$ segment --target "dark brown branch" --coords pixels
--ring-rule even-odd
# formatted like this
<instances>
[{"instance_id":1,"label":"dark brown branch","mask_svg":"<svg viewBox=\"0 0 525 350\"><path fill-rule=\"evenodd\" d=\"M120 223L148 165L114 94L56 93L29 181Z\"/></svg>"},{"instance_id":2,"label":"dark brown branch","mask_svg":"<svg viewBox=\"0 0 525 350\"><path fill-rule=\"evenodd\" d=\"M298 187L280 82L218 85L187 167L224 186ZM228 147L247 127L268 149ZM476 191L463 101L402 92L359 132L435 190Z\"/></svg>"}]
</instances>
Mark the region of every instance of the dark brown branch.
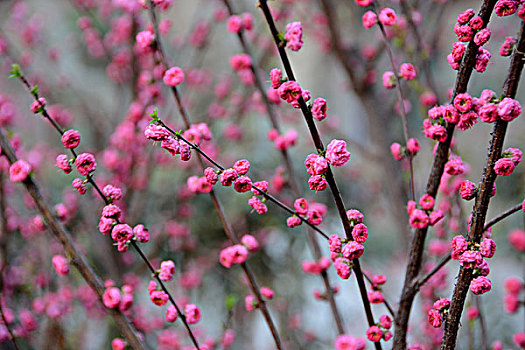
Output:
<instances>
[{"instance_id":1,"label":"dark brown branch","mask_svg":"<svg viewBox=\"0 0 525 350\"><path fill-rule=\"evenodd\" d=\"M262 0L257 3L262 11L274 40L285 71L289 80L296 81L292 68L285 49L284 44L281 40L272 15L269 8L266 0ZM332 172L330 166L325 174L326 180L328 183L341 220L345 231L347 239L353 239L351 234L352 230L349 220L347 219L345 207L339 189ZM360 264L359 259L353 259L354 269L366 315L369 326L375 325L375 323L367 293L363 275ZM301 95L298 100L299 105L309 130L315 146L318 152L324 151L324 146L316 126L310 110ZM378 342L373 344L377 350L382 349L381 344Z\"/></svg>"},{"instance_id":2,"label":"dark brown branch","mask_svg":"<svg viewBox=\"0 0 525 350\"><path fill-rule=\"evenodd\" d=\"M494 170L494 166L496 162L501 156L508 123L502 120L498 120L495 124L490 143L490 147L489 154L477 198L473 209L471 225L468 235L469 244L480 243L484 230L484 225L494 183L497 175ZM450 307L448 316L445 323L445 332L441 347L442 350L451 350L455 348L461 315L464 307L464 303L473 277L473 270L461 267L459 272ZM511 64L506 82L504 86L504 96L514 98L516 94L523 67L523 63L525 47L525 23L522 22L518 43L512 57Z\"/></svg>"},{"instance_id":3,"label":"dark brown branch","mask_svg":"<svg viewBox=\"0 0 525 350\"><path fill-rule=\"evenodd\" d=\"M102 304L102 296L105 290L103 281L94 271L87 261L85 257L76 246L70 234L54 215L53 211L43 198L39 187L30 175L23 183L26 189L33 199L51 231L63 246L71 261L91 288L97 293ZM113 318L117 326L132 348L137 349L145 349L145 346L138 336L137 332L127 317L117 309L109 309L105 308ZM9 141L0 129L0 147L3 153L7 158L11 165L18 160L13 149Z\"/></svg>"},{"instance_id":4,"label":"dark brown branch","mask_svg":"<svg viewBox=\"0 0 525 350\"><path fill-rule=\"evenodd\" d=\"M395 329L393 349L400 350L406 349L406 342L410 313L414 299L418 289L417 278L421 269L426 236L428 228L424 228L415 230L411 241L404 283L400 298L398 312L395 321ZM439 144L429 176L426 188L426 193L435 198L443 173L445 164L448 159L450 145L455 128L454 124L447 126L447 138L445 142ZM468 46L457 76L453 95L453 99L458 94L466 91L473 70L476 62L476 58L479 48L472 40ZM484 0L479 15L483 21L483 25L487 26L497 0Z\"/></svg>"}]
</instances>

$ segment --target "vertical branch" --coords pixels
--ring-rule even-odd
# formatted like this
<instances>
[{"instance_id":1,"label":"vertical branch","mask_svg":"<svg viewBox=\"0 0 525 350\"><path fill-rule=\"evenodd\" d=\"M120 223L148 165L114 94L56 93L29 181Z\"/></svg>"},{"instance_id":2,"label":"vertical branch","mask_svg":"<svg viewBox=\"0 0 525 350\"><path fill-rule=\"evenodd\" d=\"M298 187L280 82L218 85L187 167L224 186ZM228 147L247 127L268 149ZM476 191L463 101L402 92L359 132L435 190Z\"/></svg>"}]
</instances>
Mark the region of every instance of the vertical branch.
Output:
<instances>
[{"instance_id":1,"label":"vertical branch","mask_svg":"<svg viewBox=\"0 0 525 350\"><path fill-rule=\"evenodd\" d=\"M255 79L255 85L265 105L267 111L267 115L273 128L281 133L280 125L277 119L276 111L272 106L264 89L263 83L258 74L256 65L252 63L250 67ZM330 281L327 273L324 270L321 274L326 291L328 300L339 334L344 334L344 329L342 319L339 312ZM290 161L288 153L286 149L281 149L280 152L282 158L288 175L288 181L292 191L297 198L301 196L296 176ZM322 256L319 244L312 231L308 229L307 238L312 248L315 259L319 260ZM242 30L237 33L238 39L245 54L249 55L253 60L253 56L249 46L245 38ZM231 16L235 14L230 0L222 0Z\"/></svg>"},{"instance_id":2,"label":"vertical branch","mask_svg":"<svg viewBox=\"0 0 525 350\"><path fill-rule=\"evenodd\" d=\"M414 230L413 237L410 246L404 284L402 290L399 302L399 307L395 320L394 349L405 349L410 313L415 296L418 290L417 278L421 268L426 236L428 228ZM443 173L445 164L448 159L450 145L455 128L454 123L447 126L447 138L445 142L439 143L427 183L426 189L426 193L435 198ZM476 62L476 58L479 48L472 40L468 46L457 76L454 89L453 98L458 94L466 91L472 72ZM495 5L498 0L484 0L478 15L482 18L484 27L488 24Z\"/></svg>"},{"instance_id":3,"label":"vertical branch","mask_svg":"<svg viewBox=\"0 0 525 350\"><path fill-rule=\"evenodd\" d=\"M102 296L105 290L102 280L94 271L88 263L86 258L79 250L75 244L70 234L58 220L50 207L43 198L39 187L32 177L28 177L23 183L26 189L35 202L37 207L44 218L49 228L60 242L71 259L71 263L75 266L89 286L96 292L102 303ZM129 319L117 309L107 309L118 327L133 349L144 349L146 348ZM18 160L9 141L0 129L0 147L11 165Z\"/></svg>"},{"instance_id":4,"label":"vertical branch","mask_svg":"<svg viewBox=\"0 0 525 350\"><path fill-rule=\"evenodd\" d=\"M241 266L249 282L251 290L255 295L258 301L258 305L269 328L277 348L282 349L281 341L277 330L273 320L269 312L265 301L260 293L258 285L250 269L246 263L242 263ZM238 240L229 222L226 217L222 206L214 191L212 189L210 193L211 199L218 214L226 234L232 244L237 244ZM153 1L149 0L149 11L155 34L155 40L159 57L164 66L168 67L167 57L164 51L161 40L158 26L158 22ZM177 105L178 110L186 129L190 128L190 124L189 117L183 105L177 88L174 85L171 90ZM204 170L205 166L200 153L197 158L201 168Z\"/></svg>"},{"instance_id":5,"label":"vertical branch","mask_svg":"<svg viewBox=\"0 0 525 350\"><path fill-rule=\"evenodd\" d=\"M269 8L266 0L259 0L258 5L261 9L268 24L280 56L284 68L289 80L296 81L293 71L282 41L281 40L272 15ZM341 220L344 228L347 239L353 240L351 233L352 229L349 221L346 216L345 206L343 201L337 184L330 166L325 174L328 183ZM375 325L375 323L371 308L370 302L367 295L364 279L359 260L353 258L354 269L361 297L364 307L366 316L369 326ZM310 110L302 96L297 99L311 135L311 137L318 152L324 151L324 146L314 121ZM376 349L381 349L381 343L374 343Z\"/></svg>"},{"instance_id":6,"label":"vertical branch","mask_svg":"<svg viewBox=\"0 0 525 350\"><path fill-rule=\"evenodd\" d=\"M472 217L471 226L468 235L469 244L480 243L484 230L484 226L492 189L497 176L494 170L495 163L501 156L504 140L506 133L508 122L499 119L495 124L492 134L488 158L486 164L481 184L472 213ZM473 270L461 267L459 272L450 307L448 316L445 323L445 332L441 347L442 350L450 350L455 348L461 315L464 307L464 303L468 292L470 283L473 278ZM515 50L513 54L511 64L506 82L504 88L504 96L514 98L516 94L520 77L522 72L525 47L525 23L522 22L518 42Z\"/></svg>"}]
</instances>

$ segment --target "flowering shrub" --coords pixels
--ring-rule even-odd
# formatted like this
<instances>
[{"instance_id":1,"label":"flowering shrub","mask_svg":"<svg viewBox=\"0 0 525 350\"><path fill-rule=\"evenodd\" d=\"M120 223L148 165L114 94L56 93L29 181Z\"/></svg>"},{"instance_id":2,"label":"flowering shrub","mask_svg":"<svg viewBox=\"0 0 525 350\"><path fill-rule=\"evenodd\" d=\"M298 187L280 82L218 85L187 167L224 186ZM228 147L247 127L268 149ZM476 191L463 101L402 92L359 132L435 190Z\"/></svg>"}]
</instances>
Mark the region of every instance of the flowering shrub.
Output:
<instances>
[{"instance_id":1,"label":"flowering shrub","mask_svg":"<svg viewBox=\"0 0 525 350\"><path fill-rule=\"evenodd\" d=\"M51 0L46 7L61 20L46 21L37 1L0 2L0 77L0 340L17 348L70 348L88 339L93 348L131 349L367 349L442 349L523 347L525 335L515 318L523 308L523 282L519 262L525 248L525 236L519 215L524 215L522 153L524 125L519 87L525 56L525 3L515 0L485 0L466 2L435 0L424 2L361 0L350 1L318 0L254 1L248 12L238 12L242 5L235 1L110 0L73 0L67 6ZM455 18L452 28L441 26L449 18ZM503 319L509 324L502 330L495 326Z\"/></svg>"}]
</instances>

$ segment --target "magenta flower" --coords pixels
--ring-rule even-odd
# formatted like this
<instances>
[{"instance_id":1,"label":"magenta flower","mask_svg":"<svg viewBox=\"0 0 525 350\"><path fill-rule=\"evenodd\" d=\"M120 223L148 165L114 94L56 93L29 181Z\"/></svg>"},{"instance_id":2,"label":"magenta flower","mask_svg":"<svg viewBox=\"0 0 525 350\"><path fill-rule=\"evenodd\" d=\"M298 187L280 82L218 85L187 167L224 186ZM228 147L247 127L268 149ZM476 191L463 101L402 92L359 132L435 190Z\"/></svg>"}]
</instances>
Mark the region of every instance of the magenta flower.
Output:
<instances>
[{"instance_id":1,"label":"magenta flower","mask_svg":"<svg viewBox=\"0 0 525 350\"><path fill-rule=\"evenodd\" d=\"M9 171L10 181L16 183L25 181L31 171L31 165L27 162L24 160L19 160L15 162L9 167Z\"/></svg>"}]
</instances>

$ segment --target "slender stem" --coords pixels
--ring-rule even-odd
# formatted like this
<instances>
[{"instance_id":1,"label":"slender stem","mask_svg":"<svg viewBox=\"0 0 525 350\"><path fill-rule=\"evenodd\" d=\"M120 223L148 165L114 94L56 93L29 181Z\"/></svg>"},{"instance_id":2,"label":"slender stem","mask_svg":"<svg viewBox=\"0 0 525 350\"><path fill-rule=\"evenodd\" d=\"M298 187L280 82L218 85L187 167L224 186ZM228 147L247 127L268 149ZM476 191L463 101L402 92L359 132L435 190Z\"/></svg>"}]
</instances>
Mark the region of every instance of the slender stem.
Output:
<instances>
[{"instance_id":1,"label":"slender stem","mask_svg":"<svg viewBox=\"0 0 525 350\"><path fill-rule=\"evenodd\" d=\"M159 277L152 265L139 246L132 239L131 244L151 271L162 289L168 296L170 301L176 309L179 316L188 332L188 334L193 344L199 349L199 346L195 336L188 324L185 316L181 311L171 294ZM58 124L49 114L46 108L39 100L39 96L38 94L27 80L24 75L20 74L19 78L34 97L35 101L39 102L42 115L51 122L51 123L60 135L64 133L63 129ZM104 194L92 176L88 174L87 178L88 182L94 187L98 195L99 195L106 205L110 204L109 200ZM69 149L75 158L77 155L75 149ZM122 223L117 218L117 224Z\"/></svg>"},{"instance_id":2,"label":"slender stem","mask_svg":"<svg viewBox=\"0 0 525 350\"><path fill-rule=\"evenodd\" d=\"M5 316L3 309L2 302L3 304L3 299L1 296L3 295L3 291L0 291L0 314L3 322L10 336L10 339L13 345L16 350L19 350L18 344L17 344L15 336Z\"/></svg>"},{"instance_id":3,"label":"slender stem","mask_svg":"<svg viewBox=\"0 0 525 350\"><path fill-rule=\"evenodd\" d=\"M385 29L381 21L378 21L378 25L380 29L385 46L396 81L396 88L398 96L399 108L403 128L403 132L405 140L405 144L408 144L409 137L408 130L408 126L407 115L404 102L405 100L404 95L401 84L401 80L398 74L398 70L393 55L392 49L389 41L387 37ZM410 188L411 194L411 199L415 201L415 186L413 166L413 156L411 153L408 157L409 161ZM378 15L377 10L377 5L373 3L374 12Z\"/></svg>"},{"instance_id":4,"label":"slender stem","mask_svg":"<svg viewBox=\"0 0 525 350\"><path fill-rule=\"evenodd\" d=\"M490 143L489 155L486 164L481 184L472 213L472 219L468 237L469 244L480 243L484 230L486 215L488 208L494 183L497 175L494 170L494 166L496 162L501 156L508 123L508 121L498 120L495 124ZM460 320L471 281L474 278L472 269L468 269L461 267L459 272L450 307L448 316L445 323L445 332L441 347L442 350L450 350L455 349ZM514 98L516 94L524 63L525 39L525 23L522 23L519 37L517 45L512 57L511 64L503 92L506 97Z\"/></svg>"},{"instance_id":5,"label":"slender stem","mask_svg":"<svg viewBox=\"0 0 525 350\"><path fill-rule=\"evenodd\" d=\"M88 263L86 258L77 247L70 234L54 215L52 209L46 202L42 196L40 188L32 177L28 177L23 183L26 189L34 200L45 221L50 229L63 246L72 263L77 269L87 283L98 295L102 304L102 296L105 290L103 281L95 272ZM129 319L117 309L107 309L114 320L117 326L129 343L135 349L144 349L146 348ZM0 129L0 147L11 165L18 160L12 147L9 141Z\"/></svg>"},{"instance_id":6,"label":"slender stem","mask_svg":"<svg viewBox=\"0 0 525 350\"><path fill-rule=\"evenodd\" d=\"M425 245L425 241L428 228L423 228L414 230L414 232L409 251L405 279L399 301L399 306L395 323L395 329L393 349L399 350L403 350L407 348L406 342L410 313L415 296L418 290L417 278L421 270ZM447 138L445 142L439 143L427 183L426 189L426 193L435 198L444 170L445 163L448 161L448 156L451 142L455 128L454 123L447 126ZM465 92L476 62L476 58L479 48L472 40L468 46L456 78L454 92L452 98L454 98L457 94ZM483 21L483 26L487 25L497 0L484 0L479 15Z\"/></svg>"},{"instance_id":7,"label":"slender stem","mask_svg":"<svg viewBox=\"0 0 525 350\"><path fill-rule=\"evenodd\" d=\"M258 305L269 328L277 348L282 349L281 341L278 332L264 300L261 295L253 274L246 263L241 264L241 265L250 285L252 291L255 295L258 301ZM224 213L223 207L213 190L209 193L216 210L223 225L226 234L232 243L236 244L238 241L231 226ZM158 22L153 1L149 0L149 9L150 17L154 27L157 52L162 63L167 67L167 56L164 52L160 36L160 32L158 28ZM186 129L190 128L189 117L182 103L180 96L175 85L171 90L176 102L180 114ZM198 160L201 167L204 171L205 165L199 152ZM205 156L206 159L214 164L210 157Z\"/></svg>"},{"instance_id":8,"label":"slender stem","mask_svg":"<svg viewBox=\"0 0 525 350\"><path fill-rule=\"evenodd\" d=\"M294 81L296 80L289 60L282 41L281 40L272 15L269 8L266 0L261 0L257 2L263 13L278 50L280 58L289 80ZM341 220L344 228L347 239L352 240L351 229L350 223L346 216L345 206L338 188L330 166L325 174L328 183ZM369 326L373 326L375 323L371 308L370 302L367 295L364 279L359 260L353 258L354 269L366 315ZM318 152L324 151L324 146L314 121L310 110L301 95L298 100L299 105L306 122L315 146ZM381 344L378 342L373 344L377 350L382 349Z\"/></svg>"}]
</instances>

